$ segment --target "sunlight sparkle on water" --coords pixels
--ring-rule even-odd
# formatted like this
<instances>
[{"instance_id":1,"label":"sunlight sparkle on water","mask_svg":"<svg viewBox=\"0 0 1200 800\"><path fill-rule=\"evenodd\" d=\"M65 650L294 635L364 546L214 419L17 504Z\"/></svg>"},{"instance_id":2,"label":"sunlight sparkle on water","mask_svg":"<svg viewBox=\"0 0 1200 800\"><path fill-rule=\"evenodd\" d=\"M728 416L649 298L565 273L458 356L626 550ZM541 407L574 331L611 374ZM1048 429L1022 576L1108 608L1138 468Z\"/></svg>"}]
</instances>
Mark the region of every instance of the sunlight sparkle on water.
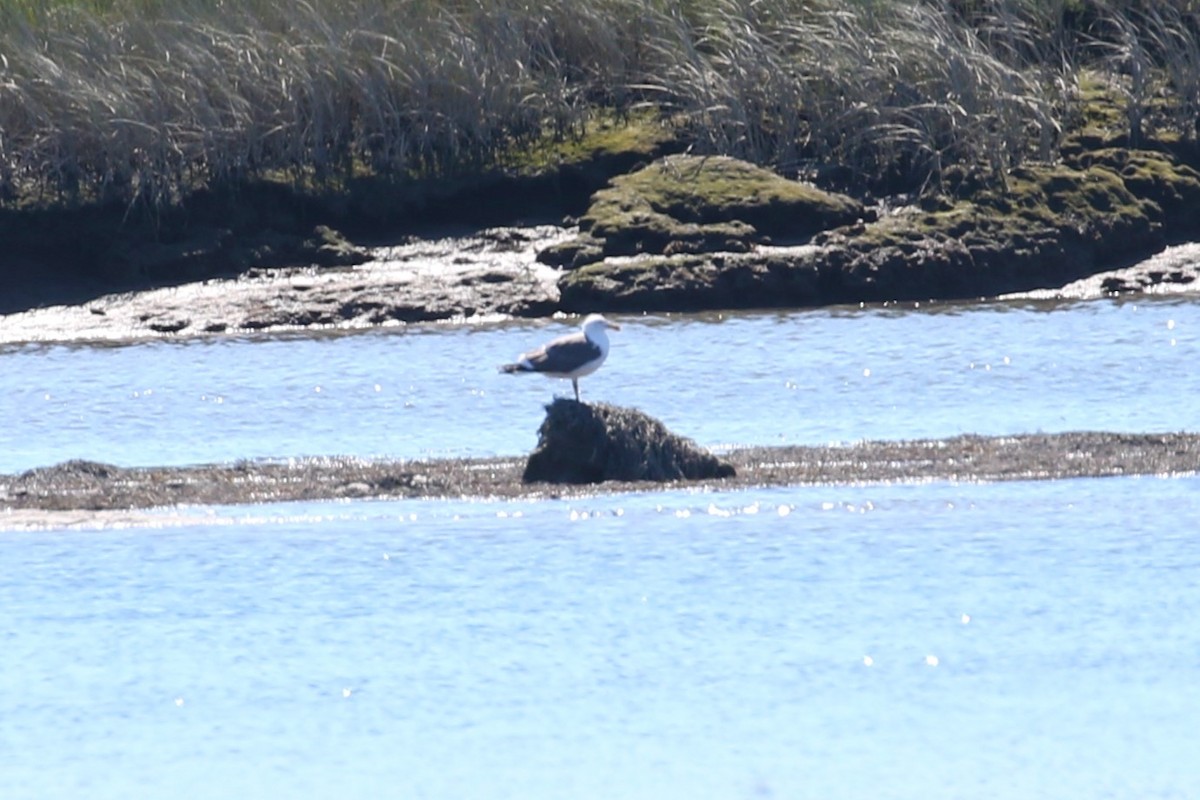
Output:
<instances>
[{"instance_id":1,"label":"sunlight sparkle on water","mask_svg":"<svg viewBox=\"0 0 1200 800\"><path fill-rule=\"evenodd\" d=\"M662 742L630 763L637 774L618 796L652 799L633 786L665 771L697 777L684 796L705 795L704 782L732 788L712 796L749 797L740 787L766 763L778 797L832 796L874 756L902 766L864 777L843 794L906 800L938 795L934 781L960 796L1018 800L1067 783L1062 796L1184 797L1200 775L1186 752L1197 709L1186 688L1195 682L1196 627L1177 623L1195 617L1194 537L1154 535L1173 519L1196 517L1196 478L870 487L813 487L601 496L571 501L593 535L560 524L573 508L558 501L362 501L246 508L248 522L211 536L213 523L165 533L9 536L0 609L39 624L6 626L5 652L46 678L2 695L19 698L2 716L15 726L0 779L4 797L179 798L286 796L369 798L386 783L405 796L480 796L480 782L446 787L443 756L461 749L462 733L497 746L478 781L515 781L521 797L550 798L569 783L579 797L611 795L613 764L630 758L623 742ZM128 680L147 685L150 703L102 704L97 714L79 715L76 700ZM205 749L229 730L238 730L237 760L212 766L180 756ZM288 770L228 791L245 764L272 763L287 748ZM91 674L131 647L146 655L146 670ZM224 793L196 793L188 779L220 779ZM1070 635L1041 609L1070 607ZM113 580L133 568L138 584L116 595ZM727 750L730 741L756 741L754 759ZM332 728L342 742L330 767L330 740L311 733ZM81 774L88 785L57 786L60 774ZM30 767L12 782L11 750ZM469 771L479 756L465 752L455 766ZM685 730L700 732L677 744L664 734ZM96 747L114 729L134 735ZM241 520L241 511L219 508L218 519ZM530 753L541 776L526 784ZM285 522L278 530L255 531L250 524ZM1114 505L1142 512L1112 519ZM289 715L286 729L276 721L280 701ZM929 781L897 781L912 772L930 775ZM64 736L73 769L61 769ZM270 572L269 595L252 592ZM598 746L612 757L590 765ZM60 580L67 553L73 580ZM340 786L307 787L324 776ZM83 546L93 569L78 569ZM1064 779L1060 764L1083 764ZM398 524L417 510L421 525ZM587 729L578 743L562 733ZM434 680L439 702L425 702ZM417 744L396 750L398 735ZM162 786L141 783L162 773Z\"/></svg>"},{"instance_id":2,"label":"sunlight sparkle on water","mask_svg":"<svg viewBox=\"0 0 1200 800\"><path fill-rule=\"evenodd\" d=\"M401 796L450 796L577 797L744 796L795 796L980 797L1190 797L1200 772L1188 750L1196 716L1198 631L1195 583L1196 537L1163 534L1200 515L1200 482L1189 478L807 486L612 494L568 501L367 500L62 515L22 523L10 508L5 537L0 602L6 657L25 666L0 687L5 755L0 791L4 797L369 797L388 784ZM816 310L798 314L631 320L641 358L616 358L599 380L612 399L668 419L703 445L809 444L1078 430L1200 430L1200 373L1190 368L1200 302L1144 300L1139 315L1110 300L1052 310L1022 304L935 308L926 315ZM289 464L324 453L404 459L442 452L484 457L528 452L546 387L492 383L490 369L461 384L444 371L465 350L462 330L448 329L283 342L264 338L107 349L11 350L0 410L8 428L6 473L83 456L131 464L267 458ZM713 345L739 339L699 402L656 389L653 378L682 351L695 375L707 375ZM528 322L470 333L481 354L508 352ZM741 358L764 338L790 362ZM740 402L755 415L718 414ZM125 403L136 384L145 403Z\"/></svg>"}]
</instances>

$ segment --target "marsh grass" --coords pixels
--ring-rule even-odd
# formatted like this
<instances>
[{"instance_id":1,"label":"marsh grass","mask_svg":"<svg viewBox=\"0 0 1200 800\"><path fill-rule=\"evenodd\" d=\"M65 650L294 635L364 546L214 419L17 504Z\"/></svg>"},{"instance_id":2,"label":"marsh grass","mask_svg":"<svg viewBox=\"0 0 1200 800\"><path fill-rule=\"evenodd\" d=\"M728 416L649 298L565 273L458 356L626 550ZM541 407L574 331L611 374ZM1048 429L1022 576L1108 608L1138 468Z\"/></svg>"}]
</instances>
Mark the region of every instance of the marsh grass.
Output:
<instances>
[{"instance_id":1,"label":"marsh grass","mask_svg":"<svg viewBox=\"0 0 1200 800\"><path fill-rule=\"evenodd\" d=\"M1191 2L1132 4L1090 0L588 0L540 4L517 0L0 0L0 200L9 205L118 203L151 211L180 204L190 191L271 176L307 185L335 185L363 173L401 180L467 174L513 163L513 151L580 137L599 111L605 120L647 107L671 116L696 151L732 154L791 173L837 172L857 188L910 191L936 187L950 165L981 167L997 177L1027 158L1049 159L1072 112L1079 69L1086 64L1120 76L1129 129L1141 135L1151 94L1171 96L1166 122L1185 136L1196 137L1200 90L1197 12Z\"/></svg>"},{"instance_id":2,"label":"marsh grass","mask_svg":"<svg viewBox=\"0 0 1200 800\"><path fill-rule=\"evenodd\" d=\"M713 4L700 27L699 47L691 61L668 68L680 104L696 116L696 134L708 148L785 168L809 165L841 165L861 183L909 186L938 178L946 165L964 162L986 165L997 173L1033 152L1045 158L1058 133L1062 83L1023 63L1009 63L976 31L944 5L903 3L812 3L804 16L790 15L782 2L772 9L735 0Z\"/></svg>"},{"instance_id":3,"label":"marsh grass","mask_svg":"<svg viewBox=\"0 0 1200 800\"><path fill-rule=\"evenodd\" d=\"M1122 96L1129 139L1134 144L1140 143L1148 133L1147 124L1193 140L1200 136L1200 4L1192 2L1129 4L1110 0L1099 6L1097 19L1087 32L1087 44L1096 55L1095 61L1105 66Z\"/></svg>"},{"instance_id":4,"label":"marsh grass","mask_svg":"<svg viewBox=\"0 0 1200 800\"><path fill-rule=\"evenodd\" d=\"M142 15L115 6L101 13L82 5L65 4L30 18L24 7L5 10L0 89L0 189L9 197L36 195L54 202L120 201L155 206L174 203L191 187L281 173L317 183L343 178L363 169L403 176L452 174L491 163L499 150L548 131L566 132L578 125L584 105L564 63L545 64L554 54L545 19L525 20L499 5L461 9L457 14L431 3L342 0L191 4L180 0Z\"/></svg>"}]
</instances>

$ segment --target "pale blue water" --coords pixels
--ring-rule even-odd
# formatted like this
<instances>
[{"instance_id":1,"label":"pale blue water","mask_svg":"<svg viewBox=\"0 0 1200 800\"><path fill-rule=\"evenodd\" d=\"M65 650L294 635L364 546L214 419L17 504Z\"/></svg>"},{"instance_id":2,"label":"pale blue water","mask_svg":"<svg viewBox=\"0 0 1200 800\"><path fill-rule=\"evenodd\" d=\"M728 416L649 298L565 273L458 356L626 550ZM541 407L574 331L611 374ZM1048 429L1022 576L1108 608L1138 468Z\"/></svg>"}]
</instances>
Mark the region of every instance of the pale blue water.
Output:
<instances>
[{"instance_id":1,"label":"pale blue water","mask_svg":"<svg viewBox=\"0 0 1200 800\"><path fill-rule=\"evenodd\" d=\"M1200 302L1190 299L1082 303L1071 306L1012 304L954 307L933 312L834 309L779 314L622 318L607 365L581 382L584 399L636 406L706 446L843 441L1091 429L1129 431L1200 430L1200 369ZM346 335L144 343L125 347L32 346L0 348L0 473L82 457L125 465L202 463L246 458L336 454L399 457L519 454L533 448L544 405L555 393L570 394L570 382L498 374L496 366L574 325L525 323L480 328L447 326Z\"/></svg>"},{"instance_id":2,"label":"pale blue water","mask_svg":"<svg viewBox=\"0 0 1200 800\"><path fill-rule=\"evenodd\" d=\"M1200 480L1144 478L986 485L827 487L706 494L678 492L539 503L390 502L218 509L207 523L157 529L0 533L0 796L7 798L449 797L534 798L972 797L1189 798L1200 784L1195 727L1200 712L1200 555L1193 522L1200 517Z\"/></svg>"},{"instance_id":3,"label":"pale blue water","mask_svg":"<svg viewBox=\"0 0 1200 800\"><path fill-rule=\"evenodd\" d=\"M353 502L158 511L138 524L100 519L30 531L0 529L0 798L759 798L1193 798L1200 787L1194 720L1200 719L1200 477L1190 476L969 485L931 484L628 494L565 502ZM623 318L608 365L583 382L584 397L640 407L707 446L1068 430L1200 430L1199 302L1183 299L1048 306L1001 304L924 311L836 310L731 317ZM20 346L0 349L0 472L81 457L132 465L334 454L396 456L521 454L533 445L543 402L570 385L496 374L495 365L567 327L524 323L482 328L444 327L311 338L229 339L107 347Z\"/></svg>"}]
</instances>

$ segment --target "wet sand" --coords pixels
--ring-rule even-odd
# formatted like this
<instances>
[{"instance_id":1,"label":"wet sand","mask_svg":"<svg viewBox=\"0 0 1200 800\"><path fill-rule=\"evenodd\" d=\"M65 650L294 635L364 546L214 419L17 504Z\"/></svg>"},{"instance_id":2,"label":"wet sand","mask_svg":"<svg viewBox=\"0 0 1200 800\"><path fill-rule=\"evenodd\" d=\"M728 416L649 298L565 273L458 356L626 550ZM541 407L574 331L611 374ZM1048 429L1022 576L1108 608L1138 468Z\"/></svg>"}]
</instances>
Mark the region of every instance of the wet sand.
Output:
<instances>
[{"instance_id":1,"label":"wet sand","mask_svg":"<svg viewBox=\"0 0 1200 800\"><path fill-rule=\"evenodd\" d=\"M15 475L0 475L0 527L25 527L36 512L97 512L197 505L223 505L354 498L459 498L540 499L671 488L730 489L800 485L943 481L974 482L1139 475L1179 475L1200 472L1200 433L1140 434L1078 432L997 437L963 436L940 440L876 441L843 445L744 448L722 454L737 469L737 477L708 481L668 483L607 483L595 485L525 484L521 479L525 457L415 461L364 460L338 457L189 466L124 468L92 462L72 461Z\"/></svg>"}]
</instances>

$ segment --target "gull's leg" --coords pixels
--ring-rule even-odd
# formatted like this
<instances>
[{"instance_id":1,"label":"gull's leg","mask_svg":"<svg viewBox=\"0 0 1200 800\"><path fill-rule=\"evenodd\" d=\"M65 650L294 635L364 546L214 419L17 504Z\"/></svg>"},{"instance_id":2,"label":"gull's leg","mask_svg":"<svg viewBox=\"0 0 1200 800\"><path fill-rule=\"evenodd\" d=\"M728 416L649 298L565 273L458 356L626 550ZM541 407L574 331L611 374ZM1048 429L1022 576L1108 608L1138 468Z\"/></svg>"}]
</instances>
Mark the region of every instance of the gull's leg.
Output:
<instances>
[{"instance_id":1,"label":"gull's leg","mask_svg":"<svg viewBox=\"0 0 1200 800\"><path fill-rule=\"evenodd\" d=\"M575 398L578 403L580 400L579 390L577 378L572 378L572 383L574 388Z\"/></svg>"}]
</instances>

